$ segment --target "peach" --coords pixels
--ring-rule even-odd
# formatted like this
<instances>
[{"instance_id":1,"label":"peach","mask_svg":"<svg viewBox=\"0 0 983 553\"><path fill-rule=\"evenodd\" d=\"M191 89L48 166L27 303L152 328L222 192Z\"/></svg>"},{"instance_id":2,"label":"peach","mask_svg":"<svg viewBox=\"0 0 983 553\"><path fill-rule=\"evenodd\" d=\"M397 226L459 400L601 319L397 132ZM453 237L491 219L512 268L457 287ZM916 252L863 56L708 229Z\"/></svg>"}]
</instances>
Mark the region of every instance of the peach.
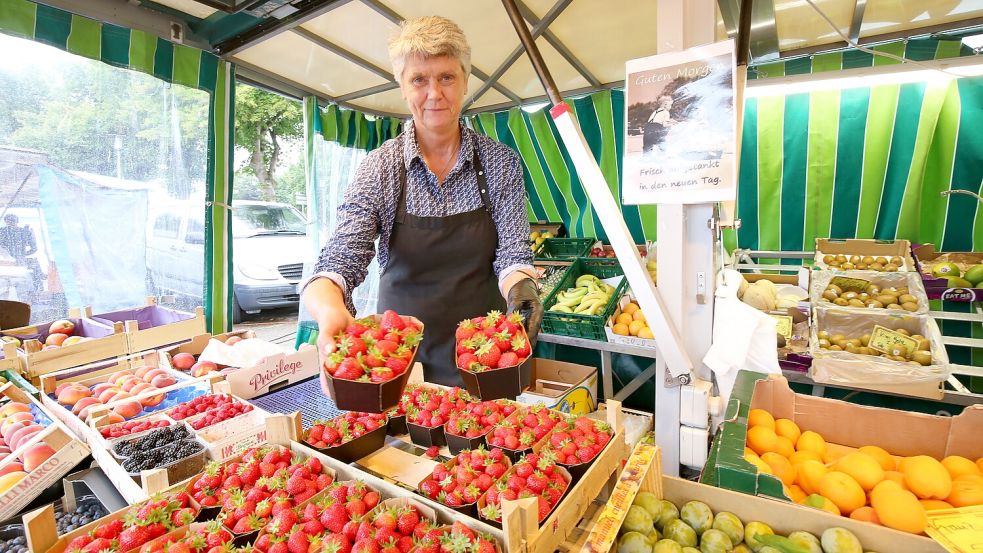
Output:
<instances>
[{"instance_id":1,"label":"peach","mask_svg":"<svg viewBox=\"0 0 983 553\"><path fill-rule=\"evenodd\" d=\"M192 366L191 369L192 376L199 377L211 372L219 370L217 366L214 362L206 361L199 361Z\"/></svg>"},{"instance_id":2,"label":"peach","mask_svg":"<svg viewBox=\"0 0 983 553\"><path fill-rule=\"evenodd\" d=\"M30 407L28 404L17 402L12 402L0 408L0 418L7 417L14 413L19 412L30 412Z\"/></svg>"},{"instance_id":3,"label":"peach","mask_svg":"<svg viewBox=\"0 0 983 553\"><path fill-rule=\"evenodd\" d=\"M34 420L33 414L29 412L17 412L10 416L7 420L11 420L14 422L20 422L24 424L28 424L33 422Z\"/></svg>"},{"instance_id":4,"label":"peach","mask_svg":"<svg viewBox=\"0 0 983 553\"><path fill-rule=\"evenodd\" d=\"M36 434L44 430L44 427L37 425L31 425L20 429L11 435L11 445L15 450L20 447L28 441Z\"/></svg>"},{"instance_id":5,"label":"peach","mask_svg":"<svg viewBox=\"0 0 983 553\"><path fill-rule=\"evenodd\" d=\"M155 367L147 365L138 368L134 370L134 375L144 381L146 373L154 369Z\"/></svg>"},{"instance_id":6,"label":"peach","mask_svg":"<svg viewBox=\"0 0 983 553\"><path fill-rule=\"evenodd\" d=\"M161 375L168 375L170 374L167 369L161 368L155 368L146 373L142 379L146 382L151 382L154 377Z\"/></svg>"},{"instance_id":7,"label":"peach","mask_svg":"<svg viewBox=\"0 0 983 553\"><path fill-rule=\"evenodd\" d=\"M165 394L158 394L144 398L139 402L145 407L152 407L157 405L161 403L165 398Z\"/></svg>"},{"instance_id":8,"label":"peach","mask_svg":"<svg viewBox=\"0 0 983 553\"><path fill-rule=\"evenodd\" d=\"M64 347L90 340L90 338L79 336L69 336L62 344L63 348Z\"/></svg>"},{"instance_id":9,"label":"peach","mask_svg":"<svg viewBox=\"0 0 983 553\"><path fill-rule=\"evenodd\" d=\"M11 443L11 438L14 432L19 429L23 428L28 425L17 422L11 424L4 427L0 432L5 442L13 448L11 449L17 449Z\"/></svg>"},{"instance_id":10,"label":"peach","mask_svg":"<svg viewBox=\"0 0 983 553\"><path fill-rule=\"evenodd\" d=\"M0 476L12 472L24 471L23 464L17 461L14 461L0 468Z\"/></svg>"},{"instance_id":11,"label":"peach","mask_svg":"<svg viewBox=\"0 0 983 553\"><path fill-rule=\"evenodd\" d=\"M122 416L114 412L109 412L106 418L107 424L114 424L126 421Z\"/></svg>"},{"instance_id":12,"label":"peach","mask_svg":"<svg viewBox=\"0 0 983 553\"><path fill-rule=\"evenodd\" d=\"M0 477L0 494L4 494L18 484L23 478L27 476L26 472L23 472L23 467L22 466L17 470L9 470ZM20 465L20 463L16 463L16 465Z\"/></svg>"},{"instance_id":13,"label":"peach","mask_svg":"<svg viewBox=\"0 0 983 553\"><path fill-rule=\"evenodd\" d=\"M41 351L59 349L60 346L54 345L46 345L41 348Z\"/></svg>"},{"instance_id":14,"label":"peach","mask_svg":"<svg viewBox=\"0 0 983 553\"><path fill-rule=\"evenodd\" d=\"M76 403L72 409L72 414L79 415L82 410L92 405L100 404L102 403L98 398L94 397L87 397L83 398Z\"/></svg>"},{"instance_id":15,"label":"peach","mask_svg":"<svg viewBox=\"0 0 983 553\"><path fill-rule=\"evenodd\" d=\"M195 356L189 353L177 353L171 359L171 363L174 368L180 370L189 370L196 364L196 360Z\"/></svg>"},{"instance_id":16,"label":"peach","mask_svg":"<svg viewBox=\"0 0 983 553\"><path fill-rule=\"evenodd\" d=\"M69 336L65 334L56 333L52 334L49 334L45 340L45 345L62 346L68 337Z\"/></svg>"},{"instance_id":17,"label":"peach","mask_svg":"<svg viewBox=\"0 0 983 553\"><path fill-rule=\"evenodd\" d=\"M143 409L142 405L136 401L126 401L114 407L113 411L126 419L134 417L140 413Z\"/></svg>"},{"instance_id":18,"label":"peach","mask_svg":"<svg viewBox=\"0 0 983 553\"><path fill-rule=\"evenodd\" d=\"M226 339L225 344L229 346L232 346L239 342L240 342L244 339L240 336L235 335L237 336L231 336Z\"/></svg>"},{"instance_id":19,"label":"peach","mask_svg":"<svg viewBox=\"0 0 983 553\"><path fill-rule=\"evenodd\" d=\"M132 389L138 384L143 383L142 379L132 375L120 380L119 383L121 386L123 391L130 392L132 393Z\"/></svg>"},{"instance_id":20,"label":"peach","mask_svg":"<svg viewBox=\"0 0 983 553\"><path fill-rule=\"evenodd\" d=\"M42 464L53 455L56 453L53 448L46 444L36 444L26 451L23 456L24 462L24 470L29 472L40 466Z\"/></svg>"},{"instance_id":21,"label":"peach","mask_svg":"<svg viewBox=\"0 0 983 553\"><path fill-rule=\"evenodd\" d=\"M145 382L140 382L131 388L130 393L135 396L147 391L152 391L157 389L150 384Z\"/></svg>"},{"instance_id":22,"label":"peach","mask_svg":"<svg viewBox=\"0 0 983 553\"><path fill-rule=\"evenodd\" d=\"M56 397L61 394L62 391L67 387L76 385L78 383L72 382L64 382L59 384L58 384L55 389L55 395Z\"/></svg>"},{"instance_id":23,"label":"peach","mask_svg":"<svg viewBox=\"0 0 983 553\"><path fill-rule=\"evenodd\" d=\"M177 382L175 378L169 375L165 374L161 374L154 377L151 382L152 385L157 388L165 388L173 385Z\"/></svg>"},{"instance_id":24,"label":"peach","mask_svg":"<svg viewBox=\"0 0 983 553\"><path fill-rule=\"evenodd\" d=\"M72 406L73 405L83 398L92 396L92 391L82 385L76 384L64 389L58 396L58 402L64 405Z\"/></svg>"},{"instance_id":25,"label":"peach","mask_svg":"<svg viewBox=\"0 0 983 553\"><path fill-rule=\"evenodd\" d=\"M78 417L84 421L88 422L89 418L93 411L105 405L100 402L88 406L79 411Z\"/></svg>"},{"instance_id":26,"label":"peach","mask_svg":"<svg viewBox=\"0 0 983 553\"><path fill-rule=\"evenodd\" d=\"M63 319L54 321L49 327L48 332L51 333L59 333L67 336L73 334L76 325L70 320Z\"/></svg>"},{"instance_id":27,"label":"peach","mask_svg":"<svg viewBox=\"0 0 983 553\"><path fill-rule=\"evenodd\" d=\"M0 456L2 456L11 453L11 449L6 445L0 445Z\"/></svg>"},{"instance_id":28,"label":"peach","mask_svg":"<svg viewBox=\"0 0 983 553\"><path fill-rule=\"evenodd\" d=\"M117 387L112 387L104 390L99 394L98 398L101 403L107 403L117 394L122 391Z\"/></svg>"},{"instance_id":29,"label":"peach","mask_svg":"<svg viewBox=\"0 0 983 553\"><path fill-rule=\"evenodd\" d=\"M123 370L114 373L109 376L108 382L115 384L121 384L120 380L127 376L132 376L131 372L127 370Z\"/></svg>"},{"instance_id":30,"label":"peach","mask_svg":"<svg viewBox=\"0 0 983 553\"><path fill-rule=\"evenodd\" d=\"M110 403L122 400L131 398L133 394L123 391L117 393L106 403Z\"/></svg>"},{"instance_id":31,"label":"peach","mask_svg":"<svg viewBox=\"0 0 983 553\"><path fill-rule=\"evenodd\" d=\"M116 385L108 382L104 382L94 385L91 389L94 396L99 396L104 390L109 389L117 388Z\"/></svg>"}]
</instances>

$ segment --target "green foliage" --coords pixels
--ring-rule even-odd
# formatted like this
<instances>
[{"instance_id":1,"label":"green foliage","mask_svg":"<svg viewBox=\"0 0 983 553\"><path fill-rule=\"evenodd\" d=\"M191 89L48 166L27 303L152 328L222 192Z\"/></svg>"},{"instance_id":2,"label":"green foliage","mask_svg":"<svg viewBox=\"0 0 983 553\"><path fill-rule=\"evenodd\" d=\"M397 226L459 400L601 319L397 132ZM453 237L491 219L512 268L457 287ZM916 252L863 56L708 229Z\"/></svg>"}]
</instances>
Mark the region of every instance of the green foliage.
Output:
<instances>
[{"instance_id":1,"label":"green foliage","mask_svg":"<svg viewBox=\"0 0 983 553\"><path fill-rule=\"evenodd\" d=\"M236 86L235 129L235 144L250 154L238 172L253 175L256 179L256 189L260 199L270 201L283 201L284 195L289 195L289 202L293 202L293 194L280 190L281 184L277 181L276 172L280 168L284 141L301 140L303 136L303 116L299 102L247 85L240 84ZM297 185L295 177L290 186Z\"/></svg>"}]
</instances>

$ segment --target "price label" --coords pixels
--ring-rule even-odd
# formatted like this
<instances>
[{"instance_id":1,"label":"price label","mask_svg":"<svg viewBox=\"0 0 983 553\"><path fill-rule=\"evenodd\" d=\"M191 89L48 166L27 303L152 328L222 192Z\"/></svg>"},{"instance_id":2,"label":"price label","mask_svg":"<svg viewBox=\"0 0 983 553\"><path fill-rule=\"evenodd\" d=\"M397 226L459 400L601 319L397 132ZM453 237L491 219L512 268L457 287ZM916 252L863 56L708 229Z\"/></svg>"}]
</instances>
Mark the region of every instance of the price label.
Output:
<instances>
[{"instance_id":1,"label":"price label","mask_svg":"<svg viewBox=\"0 0 983 553\"><path fill-rule=\"evenodd\" d=\"M879 325L875 325L869 342L868 347L882 353L893 355L909 355L918 347L918 341L910 337L895 331Z\"/></svg>"},{"instance_id":2,"label":"price label","mask_svg":"<svg viewBox=\"0 0 983 553\"><path fill-rule=\"evenodd\" d=\"M948 509L928 511L928 525L925 532L947 550L952 553L972 553L980 551L980 546L983 542L983 505L956 509Z\"/></svg>"},{"instance_id":3,"label":"price label","mask_svg":"<svg viewBox=\"0 0 983 553\"><path fill-rule=\"evenodd\" d=\"M773 314L771 315L776 321L776 333L782 336L787 340L791 340L793 329L793 320L791 316L787 315L777 315Z\"/></svg>"},{"instance_id":4,"label":"price label","mask_svg":"<svg viewBox=\"0 0 983 553\"><path fill-rule=\"evenodd\" d=\"M837 276L831 279L829 285L835 285L842 289L844 292L849 291L864 292L871 282L863 279Z\"/></svg>"}]
</instances>

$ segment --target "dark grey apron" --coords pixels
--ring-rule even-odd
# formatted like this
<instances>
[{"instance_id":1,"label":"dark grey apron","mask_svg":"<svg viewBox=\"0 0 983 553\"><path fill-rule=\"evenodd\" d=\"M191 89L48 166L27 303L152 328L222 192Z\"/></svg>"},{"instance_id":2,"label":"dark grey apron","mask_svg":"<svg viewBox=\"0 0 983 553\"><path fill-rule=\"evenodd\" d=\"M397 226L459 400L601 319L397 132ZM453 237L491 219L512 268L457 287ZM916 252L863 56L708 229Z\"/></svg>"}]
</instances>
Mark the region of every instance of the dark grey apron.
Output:
<instances>
[{"instance_id":1,"label":"dark grey apron","mask_svg":"<svg viewBox=\"0 0 983 553\"><path fill-rule=\"evenodd\" d=\"M400 162L400 197L396 217L389 240L389 260L380 278L378 310L394 309L398 314L415 316L425 324L424 337L415 360L422 362L426 381L451 386L462 386L454 360L456 325L464 319L482 315L493 309L505 310L505 302L500 292L493 267L498 242L497 231L491 216L487 183L475 144L472 163L477 175L477 182L483 205L478 209L445 217L419 217L406 213L406 194L407 182L405 164Z\"/></svg>"}]
</instances>

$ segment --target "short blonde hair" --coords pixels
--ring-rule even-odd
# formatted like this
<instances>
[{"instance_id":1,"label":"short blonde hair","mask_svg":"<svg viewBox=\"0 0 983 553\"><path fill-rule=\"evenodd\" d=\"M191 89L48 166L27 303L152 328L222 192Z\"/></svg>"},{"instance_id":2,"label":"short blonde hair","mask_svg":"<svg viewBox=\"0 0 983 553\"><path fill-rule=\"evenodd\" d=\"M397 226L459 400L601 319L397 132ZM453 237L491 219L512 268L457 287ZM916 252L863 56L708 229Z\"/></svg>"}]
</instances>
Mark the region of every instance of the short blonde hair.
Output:
<instances>
[{"instance_id":1,"label":"short blonde hair","mask_svg":"<svg viewBox=\"0 0 983 553\"><path fill-rule=\"evenodd\" d=\"M445 56L459 60L466 78L471 73L471 49L463 30L451 20L440 16L424 16L404 21L389 41L388 50L395 77L398 82L401 78L407 56L417 55L427 58L441 56Z\"/></svg>"}]
</instances>

